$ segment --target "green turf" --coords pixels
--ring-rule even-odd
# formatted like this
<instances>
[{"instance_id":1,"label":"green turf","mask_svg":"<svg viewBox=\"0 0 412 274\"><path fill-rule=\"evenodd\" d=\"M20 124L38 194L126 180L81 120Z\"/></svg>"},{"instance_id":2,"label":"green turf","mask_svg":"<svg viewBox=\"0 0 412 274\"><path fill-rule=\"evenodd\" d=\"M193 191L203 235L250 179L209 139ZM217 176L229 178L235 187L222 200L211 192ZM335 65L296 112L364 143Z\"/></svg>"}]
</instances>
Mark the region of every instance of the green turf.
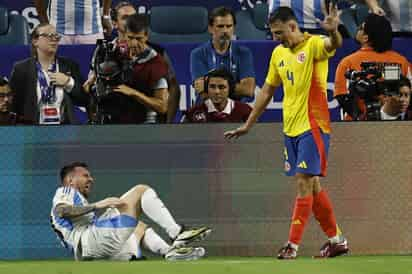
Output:
<instances>
[{"instance_id":1,"label":"green turf","mask_svg":"<svg viewBox=\"0 0 412 274\"><path fill-rule=\"evenodd\" d=\"M177 274L231 274L272 273L287 274L291 273L302 274L369 274L373 273L385 274L390 273L403 274L412 273L412 256L349 256L332 259L323 260L302 257L293 261L281 261L270 258L240 257L224 257L220 258L214 257L191 262L168 262L160 260L152 260L135 262L131 263L127 262L109 262L105 261L85 262L61 261L0 261L0 274L17 274L23 273L32 274L130 274L150 274L154 273Z\"/></svg>"}]
</instances>

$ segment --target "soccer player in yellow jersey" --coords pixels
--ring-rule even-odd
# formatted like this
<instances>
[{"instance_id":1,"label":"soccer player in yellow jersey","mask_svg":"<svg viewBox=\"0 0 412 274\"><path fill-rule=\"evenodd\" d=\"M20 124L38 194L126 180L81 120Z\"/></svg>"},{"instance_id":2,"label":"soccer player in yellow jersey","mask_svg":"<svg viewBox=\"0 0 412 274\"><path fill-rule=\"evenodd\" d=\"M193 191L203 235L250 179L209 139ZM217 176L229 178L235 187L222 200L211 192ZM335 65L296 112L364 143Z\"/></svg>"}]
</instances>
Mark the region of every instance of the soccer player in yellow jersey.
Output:
<instances>
[{"instance_id":1,"label":"soccer player in yellow jersey","mask_svg":"<svg viewBox=\"0 0 412 274\"><path fill-rule=\"evenodd\" d=\"M269 24L274 39L281 43L273 51L265 84L257 97L255 107L244 125L234 130L225 132L225 137L229 139L238 137L247 133L271 100L277 87L282 84L284 92L283 109L285 144L285 171L287 176L295 176L297 183L297 194L290 229L288 242L279 252L278 259L293 259L297 258L297 252L305 227L312 211L323 230L328 237L328 242L321 247L320 257L333 257L348 253L347 243L337 226L331 203L325 190L321 189L319 176L326 176L327 157L329 145L330 123L327 102L327 90L328 58L334 55L336 49L342 45L342 38L337 29L339 23L336 6L329 6L329 14L321 24L323 28L329 35L324 37L301 32L292 9L288 7L280 7L274 11L269 20Z\"/></svg>"}]
</instances>

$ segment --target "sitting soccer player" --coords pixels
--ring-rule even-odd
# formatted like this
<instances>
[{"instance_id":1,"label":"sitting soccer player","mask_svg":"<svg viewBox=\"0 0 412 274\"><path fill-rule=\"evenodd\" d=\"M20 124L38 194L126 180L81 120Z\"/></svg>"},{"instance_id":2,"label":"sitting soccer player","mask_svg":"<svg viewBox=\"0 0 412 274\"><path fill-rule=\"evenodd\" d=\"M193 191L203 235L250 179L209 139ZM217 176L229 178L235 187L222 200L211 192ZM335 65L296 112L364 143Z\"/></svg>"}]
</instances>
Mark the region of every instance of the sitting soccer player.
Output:
<instances>
[{"instance_id":1,"label":"sitting soccer player","mask_svg":"<svg viewBox=\"0 0 412 274\"><path fill-rule=\"evenodd\" d=\"M210 71L205 77L204 88L208 98L202 103L194 106L186 112L182 122L197 123L201 123L210 122L214 123L219 122L245 122L249 116L252 109L249 105L229 98L229 96L234 90L235 83L231 73L221 67L220 69Z\"/></svg>"},{"instance_id":2,"label":"sitting soccer player","mask_svg":"<svg viewBox=\"0 0 412 274\"><path fill-rule=\"evenodd\" d=\"M54 197L51 213L51 221L52 227L64 246L72 251L76 260L85 260L102 259L128 261L141 258L140 245L157 254L162 255L168 260L194 260L205 256L205 249L201 247L183 247L190 243L203 239L211 232L211 228L203 227L197 229L185 230L182 226L177 224L168 210L152 188L146 185L136 185L119 198L111 197L89 204L87 200L94 181L85 163L75 162L61 168L60 174L62 186L58 188ZM143 213L162 227L173 241L171 245L167 244L155 231L136 219Z\"/></svg>"}]
</instances>

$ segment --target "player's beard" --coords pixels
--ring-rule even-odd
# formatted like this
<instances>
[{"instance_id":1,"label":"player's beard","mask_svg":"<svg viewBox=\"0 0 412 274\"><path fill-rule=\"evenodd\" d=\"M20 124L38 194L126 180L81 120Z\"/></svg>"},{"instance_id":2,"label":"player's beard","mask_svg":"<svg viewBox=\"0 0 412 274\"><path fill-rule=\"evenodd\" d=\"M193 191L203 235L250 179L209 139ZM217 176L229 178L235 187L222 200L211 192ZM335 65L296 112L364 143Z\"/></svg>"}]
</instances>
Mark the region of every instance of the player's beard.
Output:
<instances>
[{"instance_id":1,"label":"player's beard","mask_svg":"<svg viewBox=\"0 0 412 274\"><path fill-rule=\"evenodd\" d=\"M282 41L282 43L283 47L288 48L290 47L288 41Z\"/></svg>"}]
</instances>

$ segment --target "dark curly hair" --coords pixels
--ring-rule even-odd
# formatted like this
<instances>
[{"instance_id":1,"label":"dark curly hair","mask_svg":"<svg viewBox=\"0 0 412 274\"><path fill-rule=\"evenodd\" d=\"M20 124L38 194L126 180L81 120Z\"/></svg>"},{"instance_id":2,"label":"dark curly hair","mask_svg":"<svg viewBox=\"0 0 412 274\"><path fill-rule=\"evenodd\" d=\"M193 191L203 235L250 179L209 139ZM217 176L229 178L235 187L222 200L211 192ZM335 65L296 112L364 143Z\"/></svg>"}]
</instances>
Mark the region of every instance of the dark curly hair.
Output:
<instances>
[{"instance_id":1,"label":"dark curly hair","mask_svg":"<svg viewBox=\"0 0 412 274\"><path fill-rule=\"evenodd\" d=\"M71 163L62 167L60 171L60 179L62 184L63 184L65 177L70 173L75 170L76 167L82 167L88 169L88 165L86 163L82 162L75 162Z\"/></svg>"},{"instance_id":2,"label":"dark curly hair","mask_svg":"<svg viewBox=\"0 0 412 274\"><path fill-rule=\"evenodd\" d=\"M270 14L268 22L270 23L268 24L273 24L278 21L285 23L289 21L289 20L293 20L297 22L297 18L294 12L290 7L282 6L276 9Z\"/></svg>"},{"instance_id":3,"label":"dark curly hair","mask_svg":"<svg viewBox=\"0 0 412 274\"><path fill-rule=\"evenodd\" d=\"M224 17L228 15L231 15L233 20L233 24L236 25L236 17L233 11L226 7L222 6L214 9L209 13L208 18L208 22L209 26L213 26L214 22L216 17Z\"/></svg>"},{"instance_id":4,"label":"dark curly hair","mask_svg":"<svg viewBox=\"0 0 412 274\"><path fill-rule=\"evenodd\" d=\"M364 31L368 36L369 45L377 52L384 52L392 49L392 28L390 23L384 16L380 16L375 14L369 14L366 18L364 22Z\"/></svg>"}]
</instances>

